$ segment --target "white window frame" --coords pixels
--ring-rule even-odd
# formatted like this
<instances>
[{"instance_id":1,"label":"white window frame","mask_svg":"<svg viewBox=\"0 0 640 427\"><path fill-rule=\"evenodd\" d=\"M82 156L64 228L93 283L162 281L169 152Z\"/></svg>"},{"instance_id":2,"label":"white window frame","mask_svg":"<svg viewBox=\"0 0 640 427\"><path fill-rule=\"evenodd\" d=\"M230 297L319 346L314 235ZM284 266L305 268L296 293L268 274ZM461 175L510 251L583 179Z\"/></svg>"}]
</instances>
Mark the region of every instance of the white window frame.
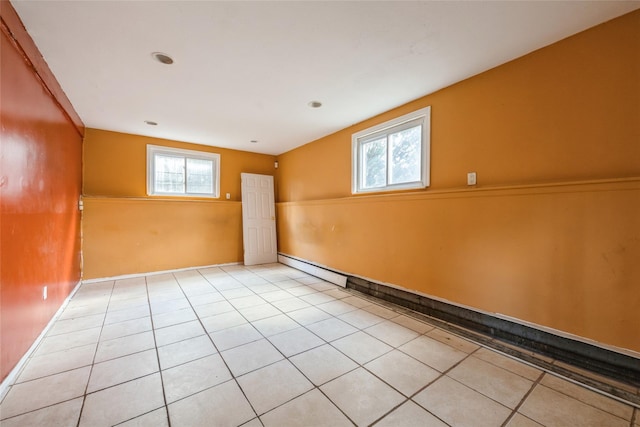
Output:
<instances>
[{"instance_id":1,"label":"white window frame","mask_svg":"<svg viewBox=\"0 0 640 427\"><path fill-rule=\"evenodd\" d=\"M358 132L352 135L352 194L366 193L425 188L430 185L430 113L431 107L429 106L375 126ZM387 185L373 188L363 188L363 177L364 171L362 165L362 142L366 142L376 135L387 135L400 130L410 122L415 122L422 125L421 157L421 175L420 180L412 182L396 184L388 184L389 180L389 167L387 167Z\"/></svg>"},{"instance_id":2,"label":"white window frame","mask_svg":"<svg viewBox=\"0 0 640 427\"><path fill-rule=\"evenodd\" d=\"M147 194L151 196L193 197L208 198L219 198L220 192L220 154L162 146L151 145L147 145ZM213 187L213 194L199 193L190 193L186 192L186 183L185 185L185 193L163 192L155 190L155 163L154 159L156 154L183 157L186 159L200 159L213 161L214 166Z\"/></svg>"}]
</instances>

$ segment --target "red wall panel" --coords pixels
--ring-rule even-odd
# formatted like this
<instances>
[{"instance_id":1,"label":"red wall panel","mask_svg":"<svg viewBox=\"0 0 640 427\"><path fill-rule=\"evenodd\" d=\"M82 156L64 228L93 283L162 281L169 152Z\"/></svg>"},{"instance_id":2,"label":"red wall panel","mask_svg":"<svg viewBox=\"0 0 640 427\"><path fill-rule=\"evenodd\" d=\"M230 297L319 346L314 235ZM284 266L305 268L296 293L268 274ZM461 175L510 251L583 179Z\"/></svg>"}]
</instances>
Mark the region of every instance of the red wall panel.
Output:
<instances>
[{"instance_id":1,"label":"red wall panel","mask_svg":"<svg viewBox=\"0 0 640 427\"><path fill-rule=\"evenodd\" d=\"M50 88L43 83L42 75L28 58L21 42L16 40L9 26L16 15L7 17L7 11L15 13L8 3L2 2L2 29L0 44L0 234L0 378L4 379L32 344L80 279L80 213L77 206L81 190L81 170L82 128L78 128ZM48 286L48 299L43 301L43 286Z\"/></svg>"}]
</instances>

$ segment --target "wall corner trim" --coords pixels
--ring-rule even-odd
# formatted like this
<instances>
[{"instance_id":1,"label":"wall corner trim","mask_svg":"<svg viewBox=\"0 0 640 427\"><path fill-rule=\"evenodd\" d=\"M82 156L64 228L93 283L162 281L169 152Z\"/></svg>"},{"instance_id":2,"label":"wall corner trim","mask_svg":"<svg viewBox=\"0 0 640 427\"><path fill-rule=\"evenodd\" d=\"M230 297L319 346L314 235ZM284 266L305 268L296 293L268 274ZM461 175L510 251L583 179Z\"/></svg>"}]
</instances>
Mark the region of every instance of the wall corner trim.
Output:
<instances>
[{"instance_id":1,"label":"wall corner trim","mask_svg":"<svg viewBox=\"0 0 640 427\"><path fill-rule=\"evenodd\" d=\"M82 137L84 136L84 124L51 70L39 50L37 46L27 31L22 21L9 0L0 0L0 20L2 30L12 42L20 52L24 59L29 65L45 89L50 93L52 97Z\"/></svg>"}]
</instances>

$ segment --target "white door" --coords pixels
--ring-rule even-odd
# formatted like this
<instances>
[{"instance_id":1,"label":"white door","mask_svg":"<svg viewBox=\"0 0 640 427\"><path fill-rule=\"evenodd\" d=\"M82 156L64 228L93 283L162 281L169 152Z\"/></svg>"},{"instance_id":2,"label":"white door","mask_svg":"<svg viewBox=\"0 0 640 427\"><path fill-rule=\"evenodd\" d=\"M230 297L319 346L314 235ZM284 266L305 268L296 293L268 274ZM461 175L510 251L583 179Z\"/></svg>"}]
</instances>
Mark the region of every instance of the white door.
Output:
<instances>
[{"instance_id":1,"label":"white door","mask_svg":"<svg viewBox=\"0 0 640 427\"><path fill-rule=\"evenodd\" d=\"M243 229L244 259L244 265L251 265L277 262L277 249L274 192L274 182L272 176L242 173L241 178Z\"/></svg>"}]
</instances>

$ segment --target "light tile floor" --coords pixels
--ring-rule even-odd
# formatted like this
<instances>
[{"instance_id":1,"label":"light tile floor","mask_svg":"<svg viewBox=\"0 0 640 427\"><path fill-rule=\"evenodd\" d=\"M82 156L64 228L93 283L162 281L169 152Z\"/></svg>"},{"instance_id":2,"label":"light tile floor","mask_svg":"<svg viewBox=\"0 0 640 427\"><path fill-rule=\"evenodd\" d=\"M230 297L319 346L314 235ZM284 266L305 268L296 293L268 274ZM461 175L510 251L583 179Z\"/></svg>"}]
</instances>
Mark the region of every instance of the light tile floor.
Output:
<instances>
[{"instance_id":1,"label":"light tile floor","mask_svg":"<svg viewBox=\"0 0 640 427\"><path fill-rule=\"evenodd\" d=\"M0 406L1 427L26 426L330 426L579 426L640 427L639 410L476 344L407 314L406 310L394 310L286 266L275 264L255 267L233 266L194 270L122 280L83 284L30 358Z\"/></svg>"}]
</instances>

